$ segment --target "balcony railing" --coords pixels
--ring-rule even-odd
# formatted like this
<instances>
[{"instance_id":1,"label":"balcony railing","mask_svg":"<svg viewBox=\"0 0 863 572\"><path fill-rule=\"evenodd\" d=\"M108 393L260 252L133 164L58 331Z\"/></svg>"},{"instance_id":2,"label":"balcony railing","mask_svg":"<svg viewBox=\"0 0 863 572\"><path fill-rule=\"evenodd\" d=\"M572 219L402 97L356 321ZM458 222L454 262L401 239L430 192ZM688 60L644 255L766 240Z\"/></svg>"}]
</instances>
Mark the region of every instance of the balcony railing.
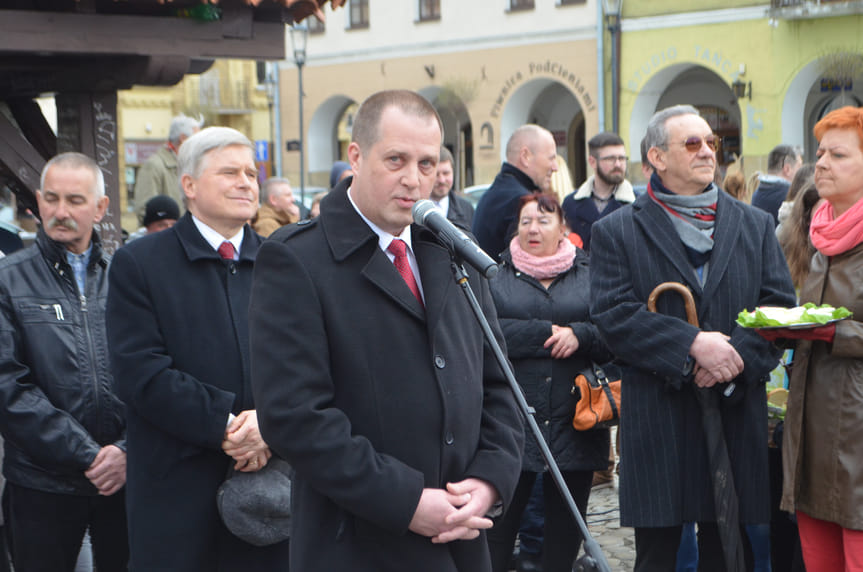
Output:
<instances>
[{"instance_id":1,"label":"balcony railing","mask_svg":"<svg viewBox=\"0 0 863 572\"><path fill-rule=\"evenodd\" d=\"M863 0L771 0L768 14L771 19L805 19L841 16L853 14L863 14Z\"/></svg>"},{"instance_id":2,"label":"balcony railing","mask_svg":"<svg viewBox=\"0 0 863 572\"><path fill-rule=\"evenodd\" d=\"M206 111L224 114L242 114L251 112L249 84L245 80L235 81L230 81L226 78L221 78L214 70L200 75L200 84L199 95L201 107Z\"/></svg>"}]
</instances>

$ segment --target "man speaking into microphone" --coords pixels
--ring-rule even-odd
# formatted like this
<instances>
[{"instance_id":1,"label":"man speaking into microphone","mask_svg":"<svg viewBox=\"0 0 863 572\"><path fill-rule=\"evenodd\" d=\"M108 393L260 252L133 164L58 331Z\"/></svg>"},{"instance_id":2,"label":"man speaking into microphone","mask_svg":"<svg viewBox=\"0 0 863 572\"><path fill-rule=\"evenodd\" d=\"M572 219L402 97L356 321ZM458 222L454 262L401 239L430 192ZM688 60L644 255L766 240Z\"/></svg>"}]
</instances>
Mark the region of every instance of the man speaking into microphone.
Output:
<instances>
[{"instance_id":1,"label":"man speaking into microphone","mask_svg":"<svg viewBox=\"0 0 863 572\"><path fill-rule=\"evenodd\" d=\"M510 389L451 273L449 249L426 227L411 224L413 205L429 196L435 178L443 127L432 105L411 91L385 91L369 96L356 113L348 155L354 177L344 181L321 202L321 217L279 230L262 246L257 258L250 313L252 383L261 433L273 452L287 459L295 469L290 569L307 571L480 572L491 570L484 530L493 525L490 516L508 505L519 475L524 435L522 421ZM470 267L469 280L500 344L504 345L486 279Z\"/></svg>"}]
</instances>

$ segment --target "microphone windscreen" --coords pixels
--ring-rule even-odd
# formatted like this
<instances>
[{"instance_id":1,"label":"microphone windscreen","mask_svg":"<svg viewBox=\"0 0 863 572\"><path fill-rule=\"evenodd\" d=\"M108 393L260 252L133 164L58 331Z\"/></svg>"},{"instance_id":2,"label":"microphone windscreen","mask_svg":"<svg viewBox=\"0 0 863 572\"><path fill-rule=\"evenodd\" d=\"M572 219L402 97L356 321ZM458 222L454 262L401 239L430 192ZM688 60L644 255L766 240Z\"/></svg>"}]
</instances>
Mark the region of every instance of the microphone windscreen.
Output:
<instances>
[{"instance_id":1,"label":"microphone windscreen","mask_svg":"<svg viewBox=\"0 0 863 572\"><path fill-rule=\"evenodd\" d=\"M425 219L432 210L437 208L431 200L423 199L415 203L412 209L412 215L415 223L421 225L425 225Z\"/></svg>"}]
</instances>

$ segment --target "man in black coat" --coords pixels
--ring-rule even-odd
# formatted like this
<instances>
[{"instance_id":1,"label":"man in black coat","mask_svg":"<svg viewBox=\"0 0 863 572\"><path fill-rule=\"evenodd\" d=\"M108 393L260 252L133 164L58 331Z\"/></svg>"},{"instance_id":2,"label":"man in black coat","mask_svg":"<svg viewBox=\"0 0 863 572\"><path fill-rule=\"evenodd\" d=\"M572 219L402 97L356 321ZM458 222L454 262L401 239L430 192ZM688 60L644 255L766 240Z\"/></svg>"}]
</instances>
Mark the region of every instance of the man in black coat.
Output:
<instances>
[{"instance_id":1,"label":"man in black coat","mask_svg":"<svg viewBox=\"0 0 863 572\"><path fill-rule=\"evenodd\" d=\"M475 208L470 202L454 190L454 160L452 154L447 148L442 146L440 152L439 160L435 182L432 188L430 198L445 214L448 220L465 229L470 230Z\"/></svg>"},{"instance_id":2,"label":"man in black coat","mask_svg":"<svg viewBox=\"0 0 863 572\"><path fill-rule=\"evenodd\" d=\"M180 176L189 211L170 229L138 239L117 252L111 269L107 319L112 363L119 395L128 406L128 514L130 526L131 570L144 571L211 572L225 570L285 570L287 541L264 548L255 547L230 534L217 514L216 492L231 467L250 472L264 467L270 454L258 431L250 385L248 338L248 308L253 266L262 239L245 223L257 212L258 186L252 143L240 133L230 128L211 127L187 139L178 153Z\"/></svg>"},{"instance_id":3,"label":"man in black coat","mask_svg":"<svg viewBox=\"0 0 863 572\"><path fill-rule=\"evenodd\" d=\"M6 442L3 472L7 479L4 506L16 571L73 571L88 526L93 543L95 561L100 570L124 571L128 558L123 488L126 482L125 408L114 393L108 360L105 321L108 261L94 226L105 214L109 201L100 167L92 159L79 153L63 153L50 160L44 167L37 196L42 224L35 244L0 260L0 429Z\"/></svg>"},{"instance_id":4,"label":"man in black coat","mask_svg":"<svg viewBox=\"0 0 863 572\"><path fill-rule=\"evenodd\" d=\"M764 305L794 306L795 295L785 260L776 240L772 220L764 212L734 200L714 185L716 137L693 106L670 107L655 114L647 126L648 158L655 171L644 196L594 223L592 231L591 276L591 316L612 352L627 366L622 376L620 509L622 526L636 527L636 570L673 570L683 522L699 522L699 569L726 570L718 536L702 416L694 387L723 392L732 381L737 385L731 397L718 396L722 426L739 503L740 524L768 523L770 519L767 450L765 381L778 362L780 351L753 331L735 325L739 311ZM646 309L647 298L658 284L673 280L687 286L694 297L700 328L687 322L682 296L673 292L660 296L655 314Z\"/></svg>"},{"instance_id":5,"label":"man in black coat","mask_svg":"<svg viewBox=\"0 0 863 572\"><path fill-rule=\"evenodd\" d=\"M473 221L472 230L481 248L491 256L500 262L500 254L506 249L515 233L520 198L526 194L537 191L550 192L552 174L557 171L557 149L553 136L547 129L529 123L516 129L508 141L506 149L506 161L490 187L482 196L477 206Z\"/></svg>"},{"instance_id":6,"label":"man in black coat","mask_svg":"<svg viewBox=\"0 0 863 572\"><path fill-rule=\"evenodd\" d=\"M261 248L256 267L251 308L253 387L263 435L272 448L294 466L291 569L305 572L350 570L357 572L483 572L491 570L484 530L493 524L486 514L510 500L519 474L523 435L522 423L510 391L450 270L450 254L429 230L411 224L413 203L429 196L435 178L442 128L434 108L416 92L387 90L373 95L358 109L348 152L355 178L343 181L323 199L320 218L277 231ZM487 282L471 270L469 279L499 341L501 337Z\"/></svg>"},{"instance_id":7,"label":"man in black coat","mask_svg":"<svg viewBox=\"0 0 863 572\"><path fill-rule=\"evenodd\" d=\"M768 165L767 174L759 176L759 184L752 197L751 205L771 214L776 225L779 223L778 213L781 205L786 199L791 183L796 173L802 165L802 158L800 150L790 145L782 144L774 147L768 155Z\"/></svg>"}]
</instances>

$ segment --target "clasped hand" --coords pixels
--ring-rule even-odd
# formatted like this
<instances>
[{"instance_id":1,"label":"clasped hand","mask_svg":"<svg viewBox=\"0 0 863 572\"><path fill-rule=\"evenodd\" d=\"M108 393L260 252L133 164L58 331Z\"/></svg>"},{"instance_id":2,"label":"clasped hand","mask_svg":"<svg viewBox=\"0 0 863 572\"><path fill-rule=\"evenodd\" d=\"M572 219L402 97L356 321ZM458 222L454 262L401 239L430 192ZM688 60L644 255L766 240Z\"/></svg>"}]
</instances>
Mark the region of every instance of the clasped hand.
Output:
<instances>
[{"instance_id":1,"label":"clasped hand","mask_svg":"<svg viewBox=\"0 0 863 572\"><path fill-rule=\"evenodd\" d=\"M256 410L246 410L237 415L227 428L222 445L222 450L236 461L234 468L242 472L256 472L265 466L272 455L267 445L261 436L258 425Z\"/></svg>"},{"instance_id":2,"label":"clasped hand","mask_svg":"<svg viewBox=\"0 0 863 572\"><path fill-rule=\"evenodd\" d=\"M551 357L555 359L564 359L569 357L579 348L579 342L571 327L564 326L560 326L552 324L552 334L544 343L545 348L551 347Z\"/></svg>"},{"instance_id":3,"label":"clasped hand","mask_svg":"<svg viewBox=\"0 0 863 572\"><path fill-rule=\"evenodd\" d=\"M744 363L741 357L734 347L729 342L730 337L719 332L700 332L695 338L690 348L690 355L697 361L693 372L695 376L694 381L698 387L711 387L718 383L726 383L734 379L741 374L744 368Z\"/></svg>"},{"instance_id":4,"label":"clasped hand","mask_svg":"<svg viewBox=\"0 0 863 572\"><path fill-rule=\"evenodd\" d=\"M114 445L106 445L100 449L94 460L84 474L98 490L99 494L105 496L112 495L122 488L126 481L126 452Z\"/></svg>"},{"instance_id":5,"label":"clasped hand","mask_svg":"<svg viewBox=\"0 0 863 572\"><path fill-rule=\"evenodd\" d=\"M488 482L474 478L470 478L454 483L448 483L446 489L424 488L419 503L409 526L410 530L423 536L430 537L433 543L445 543L462 539L469 540L479 536L479 530L491 528L493 523L486 515L498 498L498 493Z\"/></svg>"}]
</instances>

